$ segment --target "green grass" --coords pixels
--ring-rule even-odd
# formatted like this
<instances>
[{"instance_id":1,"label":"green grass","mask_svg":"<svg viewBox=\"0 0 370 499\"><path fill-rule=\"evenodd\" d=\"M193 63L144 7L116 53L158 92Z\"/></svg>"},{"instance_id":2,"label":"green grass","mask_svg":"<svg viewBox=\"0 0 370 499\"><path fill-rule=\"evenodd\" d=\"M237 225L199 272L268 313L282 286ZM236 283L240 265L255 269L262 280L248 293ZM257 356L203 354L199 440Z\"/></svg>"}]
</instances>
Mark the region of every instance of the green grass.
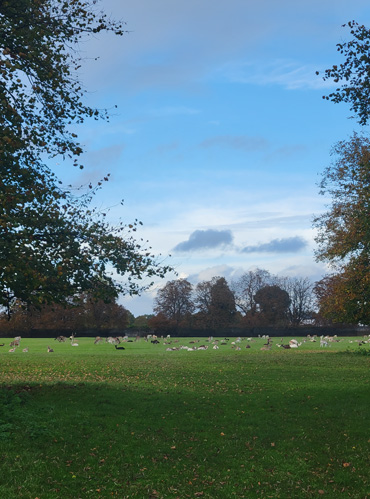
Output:
<instances>
[{"instance_id":1,"label":"green grass","mask_svg":"<svg viewBox=\"0 0 370 499\"><path fill-rule=\"evenodd\" d=\"M22 346L14 353L8 353L8 347L0 348L0 497L7 499L22 497L33 499L118 497L123 498L287 498L348 497L361 499L370 498L370 440L369 425L370 403L370 355L356 355L357 351L369 351L370 344L359 347L345 339L325 349L317 343L306 343L296 350L283 350L275 347L270 351L259 351L265 340L258 339L250 349L234 350L228 345L216 350L166 352L164 345L153 345L142 341L125 344L126 351L117 351L109 344L94 345L92 338L82 338L78 348L44 339L22 339ZM47 344L54 348L54 353L47 353ZM20 350L29 345L29 354ZM178 344L189 344L189 338Z\"/></svg>"}]
</instances>

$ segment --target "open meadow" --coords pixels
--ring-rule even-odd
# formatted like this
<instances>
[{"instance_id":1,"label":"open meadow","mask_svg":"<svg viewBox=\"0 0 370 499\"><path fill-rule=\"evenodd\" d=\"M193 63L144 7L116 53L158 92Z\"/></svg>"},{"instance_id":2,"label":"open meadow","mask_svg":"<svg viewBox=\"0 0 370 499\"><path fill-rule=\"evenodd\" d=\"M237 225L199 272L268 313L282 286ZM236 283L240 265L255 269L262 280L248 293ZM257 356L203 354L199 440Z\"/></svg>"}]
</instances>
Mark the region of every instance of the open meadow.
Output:
<instances>
[{"instance_id":1,"label":"open meadow","mask_svg":"<svg viewBox=\"0 0 370 499\"><path fill-rule=\"evenodd\" d=\"M114 346L105 342L95 345L93 338L77 338L78 347L48 339L23 339L15 352L9 353L10 339L4 338L0 350L0 471L0 497L7 499L23 497L28 499L85 498L222 498L370 498L370 344L358 345L357 338L343 338L327 347L320 347L320 343L305 342L297 349L277 348L275 340L271 350L263 351L264 339L242 340L238 351L230 341L216 350L203 338L197 345L210 346L205 351L166 351L167 345L150 343L142 340L124 343L125 350L116 350ZM194 345L188 337L169 346Z\"/></svg>"}]
</instances>

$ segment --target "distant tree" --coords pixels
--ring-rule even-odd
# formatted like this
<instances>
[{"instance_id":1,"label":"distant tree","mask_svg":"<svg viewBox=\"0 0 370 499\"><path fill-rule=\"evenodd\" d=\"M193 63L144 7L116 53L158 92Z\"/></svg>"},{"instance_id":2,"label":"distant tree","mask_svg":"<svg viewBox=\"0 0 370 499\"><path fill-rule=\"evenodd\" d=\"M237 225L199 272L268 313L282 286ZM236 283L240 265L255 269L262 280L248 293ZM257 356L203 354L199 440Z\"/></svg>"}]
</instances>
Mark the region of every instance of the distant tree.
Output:
<instances>
[{"instance_id":1,"label":"distant tree","mask_svg":"<svg viewBox=\"0 0 370 499\"><path fill-rule=\"evenodd\" d=\"M336 90L323 98L331 101L335 103L345 102L350 104L350 109L358 116L358 122L362 125L367 125L370 114L370 29L354 21L350 21L342 26L349 28L353 39L348 42L337 44L337 49L340 54L345 56L345 61L339 65L333 65L332 68L325 70L323 80L328 80L340 85ZM319 75L318 70L315 74Z\"/></svg>"},{"instance_id":2,"label":"distant tree","mask_svg":"<svg viewBox=\"0 0 370 499\"><path fill-rule=\"evenodd\" d=\"M290 303L290 299L287 292L276 285L266 286L258 290L255 296L255 300L259 307L261 317L266 325L276 325L284 323L287 318L287 314Z\"/></svg>"},{"instance_id":3,"label":"distant tree","mask_svg":"<svg viewBox=\"0 0 370 499\"><path fill-rule=\"evenodd\" d=\"M105 302L102 300L96 300L90 296L86 296L83 305L76 308L82 313L82 327L90 329L97 329L103 331L107 329L118 329L122 331L129 325L129 313L125 307L113 301Z\"/></svg>"},{"instance_id":4,"label":"distant tree","mask_svg":"<svg viewBox=\"0 0 370 499\"><path fill-rule=\"evenodd\" d=\"M157 314L161 314L169 320L175 322L176 326L179 326L182 321L186 318L186 316L192 313L194 309L194 305L192 297L193 288L190 282L185 279L171 280L162 288L158 292L154 302L154 312Z\"/></svg>"},{"instance_id":5,"label":"distant tree","mask_svg":"<svg viewBox=\"0 0 370 499\"><path fill-rule=\"evenodd\" d=\"M337 316L338 320L348 323L370 323L369 302L370 304L370 216L370 139L354 134L350 140L339 142L332 151L336 158L332 165L325 170L321 184L321 194L331 195L331 202L328 211L316 218L313 223L318 232L317 238L318 248L316 255L318 260L328 262L336 272L323 283L330 286L341 310ZM328 310L326 306L321 310Z\"/></svg>"},{"instance_id":6,"label":"distant tree","mask_svg":"<svg viewBox=\"0 0 370 499\"><path fill-rule=\"evenodd\" d=\"M235 299L233 294L229 287L225 278L221 277L216 279L211 289L211 295L210 312L213 329L220 329L231 326L235 320L236 316L236 312Z\"/></svg>"},{"instance_id":7,"label":"distant tree","mask_svg":"<svg viewBox=\"0 0 370 499\"><path fill-rule=\"evenodd\" d=\"M87 329L98 330L103 331L107 329L118 329L122 330L126 328L128 324L128 311L122 306L113 301L107 303L102 300L95 300L88 296L82 297L77 306L66 307L58 303L45 305L37 308L31 306L26 309L22 307L17 307L12 316L10 322L13 328L19 331L30 331L34 329L47 330L68 331Z\"/></svg>"},{"instance_id":8,"label":"distant tree","mask_svg":"<svg viewBox=\"0 0 370 499\"><path fill-rule=\"evenodd\" d=\"M203 281L197 284L195 291L195 304L198 309L195 319L197 327L217 329L228 327L234 322L236 312L234 295L230 289L225 278L216 276L209 281Z\"/></svg>"},{"instance_id":9,"label":"distant tree","mask_svg":"<svg viewBox=\"0 0 370 499\"><path fill-rule=\"evenodd\" d=\"M314 301L313 284L308 278L294 277L290 277L288 278L281 278L279 281L280 287L288 293L290 301L289 307L287 311L287 318L292 325L297 325L302 324L304 320L311 316L314 308Z\"/></svg>"},{"instance_id":10,"label":"distant tree","mask_svg":"<svg viewBox=\"0 0 370 499\"><path fill-rule=\"evenodd\" d=\"M153 318L153 314L145 314L136 317L133 322L133 327L136 329L144 331L148 331L150 328L149 324L149 320Z\"/></svg>"},{"instance_id":11,"label":"distant tree","mask_svg":"<svg viewBox=\"0 0 370 499\"><path fill-rule=\"evenodd\" d=\"M201 281L196 285L195 290L194 303L199 312L206 315L210 313L210 310L212 298L212 287L215 283L218 278L214 278L209 281Z\"/></svg>"},{"instance_id":12,"label":"distant tree","mask_svg":"<svg viewBox=\"0 0 370 499\"><path fill-rule=\"evenodd\" d=\"M255 300L255 296L258 290L275 282L276 278L270 274L267 270L257 268L256 270L246 272L238 279L233 281L231 285L235 298L236 305L244 314L248 314L251 317L257 313L258 306Z\"/></svg>"},{"instance_id":13,"label":"distant tree","mask_svg":"<svg viewBox=\"0 0 370 499\"><path fill-rule=\"evenodd\" d=\"M135 320L135 316L128 310L127 309L128 319L128 327L133 327L134 325Z\"/></svg>"},{"instance_id":14,"label":"distant tree","mask_svg":"<svg viewBox=\"0 0 370 499\"><path fill-rule=\"evenodd\" d=\"M164 335L170 334L178 328L178 324L175 320L168 318L165 314L160 312L156 315L152 315L148 321L148 325L150 329L154 331L158 335Z\"/></svg>"}]
</instances>

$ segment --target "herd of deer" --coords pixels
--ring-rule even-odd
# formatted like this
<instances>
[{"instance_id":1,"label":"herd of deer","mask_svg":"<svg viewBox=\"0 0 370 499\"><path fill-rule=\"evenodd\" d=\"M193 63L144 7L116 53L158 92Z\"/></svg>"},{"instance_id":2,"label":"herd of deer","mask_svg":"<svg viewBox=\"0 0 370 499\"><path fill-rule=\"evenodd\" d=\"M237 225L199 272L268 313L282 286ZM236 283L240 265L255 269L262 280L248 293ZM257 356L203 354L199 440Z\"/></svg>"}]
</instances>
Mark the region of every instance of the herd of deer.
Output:
<instances>
[{"instance_id":1,"label":"herd of deer","mask_svg":"<svg viewBox=\"0 0 370 499\"><path fill-rule=\"evenodd\" d=\"M320 347L327 347L332 342L341 341L335 336L323 336L319 337L307 335L307 338L299 342L295 339L291 339L286 345L282 337L280 343L275 344L278 348L291 349L298 348L307 341L315 342L320 340ZM247 340L246 348L251 348L250 343L257 341L254 338L239 338L229 343L229 338L225 338L220 340L209 337L207 341L213 344L213 350L219 349L219 345L224 345L231 344L231 347L236 350L241 350L240 343L245 339ZM200 340L189 341L192 346L167 347L165 351L188 350L186 351L206 350L210 347L206 345L195 346L195 342L199 344ZM120 342L134 341L125 336L123 337L109 337L105 338L105 342L109 343L114 345L116 350L125 350L124 346ZM73 333L69 338L63 336L59 336L54 339L57 341L63 343L69 339L71 346L75 347L79 346ZM274 341L267 335L261 337L268 341L259 349L263 351L271 350ZM14 353L21 343L21 336L17 336L11 342L9 352ZM143 339L150 340L154 344L160 344L156 335L149 335ZM103 337L97 336L94 341L95 345L103 342ZM162 343L167 346L171 344L170 334ZM365 340L357 341L359 344L370 343L370 334ZM47 352L50 353L54 352L54 349L47 345ZM26 347L21 351L27 353L30 349ZM6 343L1 343L0 347L4 347ZM175 344L180 340L174 340Z\"/></svg>"}]
</instances>

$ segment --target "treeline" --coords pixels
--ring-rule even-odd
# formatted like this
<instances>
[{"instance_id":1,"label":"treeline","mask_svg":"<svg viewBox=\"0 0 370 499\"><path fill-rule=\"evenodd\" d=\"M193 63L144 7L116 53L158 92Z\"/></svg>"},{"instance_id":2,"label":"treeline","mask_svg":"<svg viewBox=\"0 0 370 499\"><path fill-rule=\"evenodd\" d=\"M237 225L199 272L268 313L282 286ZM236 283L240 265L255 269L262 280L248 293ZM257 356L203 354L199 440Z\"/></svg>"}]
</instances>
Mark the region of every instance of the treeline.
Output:
<instances>
[{"instance_id":1,"label":"treeline","mask_svg":"<svg viewBox=\"0 0 370 499\"><path fill-rule=\"evenodd\" d=\"M58 304L44 305L40 307L26 307L19 302L13 307L10 319L4 314L0 317L0 335L4 337L18 335L38 337L77 333L78 336L82 336L89 331L91 335L109 335L111 331L123 331L133 322L133 316L126 308L113 301L107 302L95 299L89 295L81 296L78 305L65 306Z\"/></svg>"},{"instance_id":2,"label":"treeline","mask_svg":"<svg viewBox=\"0 0 370 499\"><path fill-rule=\"evenodd\" d=\"M18 335L44 337L75 334L79 336L118 336L126 334L144 336L150 332L162 336L169 335L174 336L256 336L260 335L281 336L316 334L330 334L353 335L362 334L358 327L334 323L322 315L323 280L316 283L311 282L308 278L276 276L261 268L244 273L240 278L228 282L224 277L214 277L210 280L193 285L186 279L171 280L159 290L154 301L153 314L134 317L132 313L114 300L108 301L98 300L89 294L80 295L76 301L70 301L69 305L53 304L36 307L17 302L14 306L9 320L5 314L0 318L0 336L14 336Z\"/></svg>"},{"instance_id":3,"label":"treeline","mask_svg":"<svg viewBox=\"0 0 370 499\"><path fill-rule=\"evenodd\" d=\"M154 316L149 319L148 323L151 329L157 332L185 330L214 331L229 330L234 327L245 329L269 327L280 328L295 327L315 321L318 317L314 307L315 299L313 283L307 278L291 277L278 277L261 268L244 273L240 278L229 283L224 277L215 277L208 281L203 281L194 286L188 280L184 279L169 281L158 293L154 301Z\"/></svg>"}]
</instances>

